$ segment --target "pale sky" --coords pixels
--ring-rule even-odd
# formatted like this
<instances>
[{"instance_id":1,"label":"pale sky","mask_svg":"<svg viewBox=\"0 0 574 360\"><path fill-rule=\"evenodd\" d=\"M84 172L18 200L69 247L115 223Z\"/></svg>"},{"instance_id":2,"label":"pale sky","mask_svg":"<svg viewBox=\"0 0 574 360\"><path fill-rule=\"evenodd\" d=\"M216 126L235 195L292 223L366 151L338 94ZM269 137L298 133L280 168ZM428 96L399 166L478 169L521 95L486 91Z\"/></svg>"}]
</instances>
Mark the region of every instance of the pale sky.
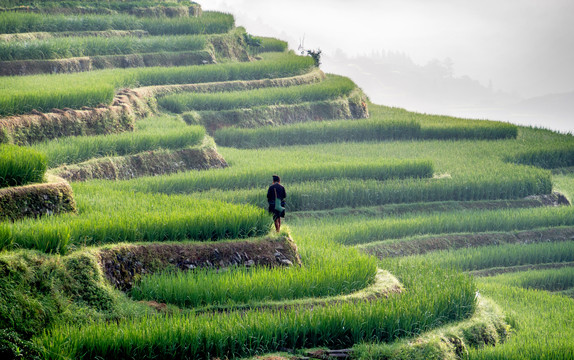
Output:
<instances>
[{"instance_id":1,"label":"pale sky","mask_svg":"<svg viewBox=\"0 0 574 360\"><path fill-rule=\"evenodd\" d=\"M574 91L574 1L570 0L359 0L351 1L331 0L203 0L200 4L205 8L233 13L236 17L238 25L245 25L248 31L257 35L279 36L288 41L292 47L297 47L299 38L305 35L305 44L307 48L319 47L326 52L333 52L338 48L351 55L387 50L404 52L416 62L423 65L434 58L441 59L449 57L454 61L456 76L468 75L486 85L491 80L496 88L509 92L515 92L524 97L531 97L554 93Z\"/></svg>"},{"instance_id":2,"label":"pale sky","mask_svg":"<svg viewBox=\"0 0 574 360\"><path fill-rule=\"evenodd\" d=\"M472 108L459 95L457 100L447 99L442 105L439 100L429 107L426 94L416 95L417 88L390 88L383 94L377 94L377 89L368 89L378 103L406 108L414 111L507 121L520 124L538 126L574 133L574 0L285 0L199 0L204 9L233 13L238 26L245 26L248 32L255 35L276 37L289 42L290 48L295 49L304 35L306 49L321 48L326 57L322 69L353 77L354 76L330 65L328 56L335 55L338 49L351 57L381 51L404 53L421 67L434 59L452 59L455 78L467 76L486 87L492 84L493 91L507 94L512 98L528 102L530 98L545 97L544 101L535 100L535 104L516 104L507 103L500 107L475 102ZM368 69L372 78L379 76L376 70ZM381 78L382 88L387 84L386 79ZM368 87L364 82L358 85Z\"/></svg>"}]
</instances>

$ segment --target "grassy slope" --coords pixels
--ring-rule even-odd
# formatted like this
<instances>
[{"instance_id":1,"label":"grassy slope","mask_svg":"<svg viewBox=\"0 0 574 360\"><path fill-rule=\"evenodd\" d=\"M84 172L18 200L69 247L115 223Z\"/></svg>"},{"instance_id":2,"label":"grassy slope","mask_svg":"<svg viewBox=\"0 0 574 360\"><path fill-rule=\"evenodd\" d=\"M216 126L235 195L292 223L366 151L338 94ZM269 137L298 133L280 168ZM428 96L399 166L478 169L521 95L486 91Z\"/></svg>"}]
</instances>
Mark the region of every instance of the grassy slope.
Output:
<instances>
[{"instance_id":1,"label":"grassy slope","mask_svg":"<svg viewBox=\"0 0 574 360\"><path fill-rule=\"evenodd\" d=\"M386 158L431 160L438 177L464 180L502 178L525 167L507 163L507 158L526 152L540 149L572 147L572 137L543 130L521 128L517 139L490 141L441 141L345 143L287 147L279 149L251 150L220 149L232 168L275 172L277 163L281 163L286 170L302 163L337 165L343 163L368 162ZM480 291L500 304L516 329L515 335L506 345L471 351L471 358L522 358L526 356L540 358L573 358L572 309L571 300L537 291L520 289L507 285L496 277L478 281ZM348 256L352 261L364 261L366 270L373 271L375 259L359 254L355 250L335 244L332 239L345 235L346 226L360 226L366 219L362 216L345 216L331 220L339 225L329 228L329 239L325 239L325 229L320 222L303 218L287 219L299 244L303 263L326 274L332 269L343 271L346 266L353 266L352 262L337 261ZM373 105L371 111L373 117L383 119L415 119L429 133L456 131L475 126L476 122L450 118L424 115ZM142 313L141 308L117 294L113 295L99 288L102 283L91 282L105 294L96 296L116 303L108 315L98 313L81 301L73 307L65 309L65 317L53 317L65 327L76 319L86 320L92 316L116 319L119 314ZM421 272L420 262L434 258L430 255L425 258L407 259L401 264L390 261L380 262L382 266L393 269L411 289L424 283L424 276L415 277L410 272ZM67 270L61 270L57 259L42 255L42 261L31 259L34 266L49 264L40 270L26 270L27 263L19 268L32 279L26 281L37 283L45 273L58 273L57 282L45 288L58 290ZM31 297L30 302L38 303L18 305L55 315L66 300L42 293L38 298ZM76 190L87 204L90 196L97 198L107 198L111 193L106 185L102 184L77 186ZM570 173L553 176L554 188L565 193L570 200L574 199L574 176ZM420 290L413 289L409 301L419 302L423 309L430 308L437 297ZM97 204L91 207L110 208L123 199L112 196L105 205ZM447 281L449 277L459 276L447 271L435 279L437 287L441 286L440 280ZM17 289L14 297L21 300L29 296L24 289ZM326 344L352 344L347 340L328 340ZM165 198L140 194L132 196L144 199L161 199ZM390 211L384 217L401 220L401 216ZM420 331L414 323L407 327L414 335ZM308 345L317 343L294 340L293 345ZM352 244L358 237L363 235L359 232L350 235ZM286 186L302 185L284 178ZM437 326L437 322L425 323L425 329ZM389 340L395 336L380 334L380 339ZM466 290L475 287L470 281L464 284ZM172 197L185 205L188 201L178 197ZM43 325L35 324L33 330L37 333ZM396 332L404 329L390 326ZM95 324L91 329L97 333L98 329ZM120 186L131 186L128 181ZM259 187L264 188L267 184L261 183ZM360 333L353 339L361 339ZM352 307L346 308L351 315ZM69 313L77 311L76 317ZM451 318L462 318L460 314ZM336 331L332 339L338 338ZM252 349L241 349L249 353ZM525 171L539 172L533 169ZM46 321L40 317L39 322Z\"/></svg>"}]
</instances>

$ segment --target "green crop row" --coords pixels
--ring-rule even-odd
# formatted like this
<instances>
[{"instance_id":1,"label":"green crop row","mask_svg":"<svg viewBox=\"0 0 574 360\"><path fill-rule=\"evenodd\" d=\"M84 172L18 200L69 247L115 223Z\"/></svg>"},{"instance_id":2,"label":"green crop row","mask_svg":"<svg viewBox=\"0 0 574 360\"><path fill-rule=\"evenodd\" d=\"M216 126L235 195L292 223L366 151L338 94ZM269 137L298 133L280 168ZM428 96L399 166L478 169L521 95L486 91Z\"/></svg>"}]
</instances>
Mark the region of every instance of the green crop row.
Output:
<instances>
[{"instance_id":1,"label":"green crop row","mask_svg":"<svg viewBox=\"0 0 574 360\"><path fill-rule=\"evenodd\" d=\"M574 242L568 241L548 243L518 244L509 244L476 248L468 248L451 251L438 251L423 255L410 256L402 258L392 258L387 261L396 261L399 265L403 262L419 261L431 263L435 266L449 268L454 267L466 271L488 269L492 268L553 263L570 262L574 261Z\"/></svg>"},{"instance_id":2,"label":"green crop row","mask_svg":"<svg viewBox=\"0 0 574 360\"><path fill-rule=\"evenodd\" d=\"M248 206L241 206L206 200L198 200L185 196L170 196L155 194L136 194L128 192L113 192L105 186L87 188L78 183L74 187L75 198L81 213L45 217L39 220L35 219L25 220L6 225L2 229L2 236L10 238L14 247L36 249L46 252L55 252L64 253L72 246L90 245L121 242L194 240L203 241L227 238L242 238L262 235L269 231L271 220L263 210Z\"/></svg>"},{"instance_id":3,"label":"green crop row","mask_svg":"<svg viewBox=\"0 0 574 360\"><path fill-rule=\"evenodd\" d=\"M543 227L570 226L574 225L574 210L570 207L554 208L510 209L483 211L479 210L408 215L397 218L373 219L367 219L361 220L336 217L312 221L316 226L320 224L320 228L333 234L332 238L336 241L345 244L361 244L378 241L430 234L461 233L470 233L494 231L508 231L534 229Z\"/></svg>"},{"instance_id":4,"label":"green crop row","mask_svg":"<svg viewBox=\"0 0 574 360\"><path fill-rule=\"evenodd\" d=\"M153 131L126 132L118 134L61 138L33 145L33 149L46 155L50 169L65 164L74 164L97 157L130 155L142 152L163 149L180 149L199 144L205 136L205 128L198 126L189 126L189 127L169 129L160 133Z\"/></svg>"},{"instance_id":5,"label":"green crop row","mask_svg":"<svg viewBox=\"0 0 574 360\"><path fill-rule=\"evenodd\" d=\"M266 52L285 52L288 48L288 42L284 41L274 38L268 37L256 37L260 41L260 45L256 51L257 53Z\"/></svg>"},{"instance_id":6,"label":"green crop row","mask_svg":"<svg viewBox=\"0 0 574 360\"><path fill-rule=\"evenodd\" d=\"M420 131L420 124L415 121L404 121L373 119L362 119L358 120L347 120L316 122L303 123L278 127L264 127L252 129L245 129L229 127L215 131L214 137L219 145L240 148L255 148L294 145L302 145L322 143L357 141L372 141L391 140L414 139Z\"/></svg>"},{"instance_id":7,"label":"green crop row","mask_svg":"<svg viewBox=\"0 0 574 360\"><path fill-rule=\"evenodd\" d=\"M234 20L233 15L216 12L204 12L201 17L161 18L142 18L131 15L85 15L81 16L73 15L53 15L49 16L42 14L11 12L1 12L0 17L0 33L50 32L75 31L133 30L145 30L152 35L177 34L211 34L226 33L234 27Z\"/></svg>"},{"instance_id":8,"label":"green crop row","mask_svg":"<svg viewBox=\"0 0 574 360\"><path fill-rule=\"evenodd\" d=\"M493 122L488 122L470 125L463 127L453 127L443 123L444 126L422 127L420 123L412 119L397 120L378 117L372 117L368 119L314 122L277 127L271 126L253 129L245 129L228 127L217 131L214 136L219 145L241 148L255 148L294 145L304 145L322 143L358 141L379 141L417 139L480 139L489 140L515 138L517 133L517 126Z\"/></svg>"},{"instance_id":9,"label":"green crop row","mask_svg":"<svg viewBox=\"0 0 574 360\"><path fill-rule=\"evenodd\" d=\"M569 145L563 146L557 145L544 149L533 149L529 151L521 152L512 156L508 156L506 160L513 163L537 166L542 168L549 169L574 166L574 145Z\"/></svg>"},{"instance_id":10,"label":"green crop row","mask_svg":"<svg viewBox=\"0 0 574 360\"><path fill-rule=\"evenodd\" d=\"M535 291L512 286L506 286L503 279L505 275L480 279L478 285L481 294L494 300L507 314L514 331L512 336L503 344L469 350L469 360L484 360L505 359L509 360L534 359L542 359L565 360L574 358L574 347L572 346L574 337L574 329L571 325L571 321L574 317L574 306L572 306L572 299L562 296L553 295L544 291Z\"/></svg>"},{"instance_id":11,"label":"green crop row","mask_svg":"<svg viewBox=\"0 0 574 360\"><path fill-rule=\"evenodd\" d=\"M497 283L506 285L507 286L514 286L529 289L535 289L555 292L569 289L574 287L574 267L565 267L559 269L535 270L513 273L497 276Z\"/></svg>"},{"instance_id":12,"label":"green crop row","mask_svg":"<svg viewBox=\"0 0 574 360\"><path fill-rule=\"evenodd\" d=\"M19 186L35 182L41 182L47 169L47 163L46 156L37 151L17 146L16 145L2 144L0 147L0 187Z\"/></svg>"},{"instance_id":13,"label":"green crop row","mask_svg":"<svg viewBox=\"0 0 574 360\"><path fill-rule=\"evenodd\" d=\"M376 263L374 259L356 251L344 250L345 258L339 258L343 250L328 242L318 258L307 261L300 267L270 269L264 268L237 268L221 273L215 270L199 270L186 272L166 273L146 276L132 289L131 294L135 300L150 300L178 305L183 307L218 306L259 303L271 300L277 301L281 300L342 295L364 288L372 282L376 271Z\"/></svg>"},{"instance_id":14,"label":"green crop row","mask_svg":"<svg viewBox=\"0 0 574 360\"><path fill-rule=\"evenodd\" d=\"M122 1L118 0L106 1L91 0L87 1L69 0L44 0L40 2L28 0L0 0L0 7L8 8L18 6L31 6L42 9L61 8L73 8L80 7L87 8L107 9L121 11L126 11L138 7L145 7L158 6L173 7L186 5L188 6L195 3L191 1L165 0L160 1L138 0L134 0Z\"/></svg>"},{"instance_id":15,"label":"green crop row","mask_svg":"<svg viewBox=\"0 0 574 360\"><path fill-rule=\"evenodd\" d=\"M313 62L311 58L286 54L268 54L263 61L244 63L230 63L218 65L185 66L181 67L165 68L160 67L129 69L114 69L72 74L44 75L39 75L20 77L0 77L0 115L4 116L29 112L33 109L41 111L48 111L53 108L62 108L67 107L79 109L83 106L95 106L101 103L110 104L115 94L115 89L126 87L215 82L259 79L294 76L309 72L313 67Z\"/></svg>"},{"instance_id":16,"label":"green crop row","mask_svg":"<svg viewBox=\"0 0 574 360\"><path fill-rule=\"evenodd\" d=\"M207 37L199 35L169 35L167 36L137 37L111 37L107 38L93 37L79 37L57 38L24 42L0 42L0 61L39 59L58 59L74 57L105 55L118 55L142 53L188 51L204 49L207 44Z\"/></svg>"},{"instance_id":17,"label":"green crop row","mask_svg":"<svg viewBox=\"0 0 574 360\"><path fill-rule=\"evenodd\" d=\"M289 184L288 189L287 210L292 211L302 211L330 209L344 207L357 207L419 202L440 201L461 201L515 199L533 195L550 193L552 189L550 175L544 172L536 173L522 172L515 174L508 173L504 178L500 179L481 177L474 179L413 179L380 181L372 180L338 180ZM241 203L265 206L267 202L263 190L254 190L228 191L215 190L193 195L199 198L216 198L222 201ZM161 184L156 180L157 184L153 191L171 193L176 186L168 183ZM142 181L142 189L134 181L134 189L147 191L146 186ZM179 191L186 191L182 186ZM195 191L189 187L188 192Z\"/></svg>"},{"instance_id":18,"label":"green crop row","mask_svg":"<svg viewBox=\"0 0 574 360\"><path fill-rule=\"evenodd\" d=\"M310 308L285 308L277 310L261 310L197 315L186 313L169 316L151 316L113 323L96 322L86 326L60 325L35 340L45 348L47 358L51 359L62 354L71 358L83 359L99 357L121 359L143 358L198 359L210 359L214 357L235 357L265 353L283 348L300 348L322 346L341 348L367 340L378 340L387 341L402 337L415 335L449 321L462 319L472 314L476 306L475 293L476 289L472 279L456 272L433 267L417 265L393 269L408 290L405 294L391 296L387 299L335 304Z\"/></svg>"},{"instance_id":19,"label":"green crop row","mask_svg":"<svg viewBox=\"0 0 574 360\"><path fill-rule=\"evenodd\" d=\"M194 110L201 111L213 111L226 110L240 108L247 108L264 105L285 104L326 100L348 95L357 87L350 79L342 77L330 75L327 79L319 83L313 84L280 88L271 88L243 91L221 92L208 94L198 93L192 93L169 95L159 99L158 104L171 111L178 113Z\"/></svg>"},{"instance_id":20,"label":"green crop row","mask_svg":"<svg viewBox=\"0 0 574 360\"><path fill-rule=\"evenodd\" d=\"M231 189L247 189L251 188L260 189L270 184L271 176L275 173L281 174L282 179L287 182L326 181L343 178L348 179L374 179L383 180L388 179L423 178L432 176L433 170L432 163L425 160L406 160L378 159L371 161L349 161L330 164L318 163L283 166L278 164L271 168L254 168L246 169L231 167L223 170L183 173L167 176L142 178L115 184L116 188L152 193L159 192L171 194L176 193L190 193L215 189L219 192ZM306 185L287 191L291 200L293 191L296 195L301 189L305 189ZM324 190L317 190L318 193L325 193L329 187L325 186Z\"/></svg>"}]
</instances>

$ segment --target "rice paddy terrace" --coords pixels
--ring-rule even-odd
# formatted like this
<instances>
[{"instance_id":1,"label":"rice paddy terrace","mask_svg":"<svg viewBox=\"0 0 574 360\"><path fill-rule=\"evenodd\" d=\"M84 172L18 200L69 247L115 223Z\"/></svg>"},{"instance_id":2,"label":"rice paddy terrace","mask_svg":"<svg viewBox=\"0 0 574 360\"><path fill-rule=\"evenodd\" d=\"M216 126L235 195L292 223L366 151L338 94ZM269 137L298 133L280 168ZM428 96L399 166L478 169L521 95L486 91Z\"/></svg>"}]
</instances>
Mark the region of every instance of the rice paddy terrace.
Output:
<instances>
[{"instance_id":1,"label":"rice paddy terrace","mask_svg":"<svg viewBox=\"0 0 574 360\"><path fill-rule=\"evenodd\" d=\"M233 15L201 10L201 5L187 0L36 1L0 0L0 355L2 359L199 359L232 358L281 359L574 359L574 207L574 139L569 135L503 123L414 113L373 103L350 79L322 72L312 57L295 55L282 40L255 36L235 25ZM280 233L273 231L265 195L272 174L280 174L287 191L287 218Z\"/></svg>"}]
</instances>

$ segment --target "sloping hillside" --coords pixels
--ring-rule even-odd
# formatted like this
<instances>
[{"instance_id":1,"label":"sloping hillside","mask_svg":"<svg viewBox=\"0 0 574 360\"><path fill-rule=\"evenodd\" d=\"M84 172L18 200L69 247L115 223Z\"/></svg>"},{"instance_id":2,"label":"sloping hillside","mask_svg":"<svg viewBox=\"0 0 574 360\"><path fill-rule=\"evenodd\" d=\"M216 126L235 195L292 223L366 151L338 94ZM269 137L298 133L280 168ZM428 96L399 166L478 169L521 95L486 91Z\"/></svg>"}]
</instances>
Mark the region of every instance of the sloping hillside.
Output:
<instances>
[{"instance_id":1,"label":"sloping hillside","mask_svg":"<svg viewBox=\"0 0 574 360\"><path fill-rule=\"evenodd\" d=\"M256 36L235 25L232 15L205 11L189 0L47 1L0 0L0 156L4 181L0 193L0 347L2 358L90 359L307 358L410 359L573 358L574 220L574 140L572 136L497 122L420 114L375 104L348 78L323 73L312 56L296 56L282 40ZM276 234L265 194L274 173L279 175L287 191L283 230Z\"/></svg>"}]
</instances>

